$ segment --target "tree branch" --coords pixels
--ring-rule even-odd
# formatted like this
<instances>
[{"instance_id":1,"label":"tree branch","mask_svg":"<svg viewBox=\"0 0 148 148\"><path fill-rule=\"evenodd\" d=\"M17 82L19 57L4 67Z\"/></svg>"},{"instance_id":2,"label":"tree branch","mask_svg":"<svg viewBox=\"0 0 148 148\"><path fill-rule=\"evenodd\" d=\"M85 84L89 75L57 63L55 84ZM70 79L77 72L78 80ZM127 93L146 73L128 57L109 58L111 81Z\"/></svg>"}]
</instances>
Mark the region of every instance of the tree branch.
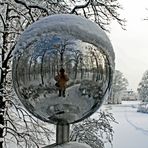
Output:
<instances>
[{"instance_id":1,"label":"tree branch","mask_svg":"<svg viewBox=\"0 0 148 148\"><path fill-rule=\"evenodd\" d=\"M44 11L44 13L45 11L48 16L49 14L49 13L47 9L37 5L28 5L24 2L20 0L15 0L15 2L23 5L24 6L30 11L31 8L37 8Z\"/></svg>"},{"instance_id":2,"label":"tree branch","mask_svg":"<svg viewBox=\"0 0 148 148\"><path fill-rule=\"evenodd\" d=\"M78 5L74 7L70 13L71 14L76 13L76 9L81 9L86 7L90 4L91 0L87 0L89 1L85 3L87 4L82 5Z\"/></svg>"},{"instance_id":3,"label":"tree branch","mask_svg":"<svg viewBox=\"0 0 148 148\"><path fill-rule=\"evenodd\" d=\"M0 17L3 23L3 27L6 28L6 25L3 17L0 13Z\"/></svg>"}]
</instances>

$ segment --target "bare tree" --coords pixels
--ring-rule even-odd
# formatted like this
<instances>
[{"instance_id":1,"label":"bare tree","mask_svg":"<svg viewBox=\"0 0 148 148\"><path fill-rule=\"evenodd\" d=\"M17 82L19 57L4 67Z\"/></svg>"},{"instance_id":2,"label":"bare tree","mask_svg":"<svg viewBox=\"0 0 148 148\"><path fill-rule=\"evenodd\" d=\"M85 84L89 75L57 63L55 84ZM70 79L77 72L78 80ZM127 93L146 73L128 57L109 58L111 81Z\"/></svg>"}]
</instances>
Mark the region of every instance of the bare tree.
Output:
<instances>
[{"instance_id":1,"label":"bare tree","mask_svg":"<svg viewBox=\"0 0 148 148\"><path fill-rule=\"evenodd\" d=\"M82 15L87 18L92 20L98 24L103 30L108 30L107 27L113 19L117 21L121 26L124 30L125 29L124 27L125 23L124 25L125 20L120 18L118 13L117 10L122 8L118 2L117 0L100 1L98 0L88 0L86 3L86 0L83 0L83 2L81 2L81 5L75 6L71 13L76 13L74 14ZM74 3L77 1L73 0ZM83 4L84 3L86 4Z\"/></svg>"},{"instance_id":2,"label":"bare tree","mask_svg":"<svg viewBox=\"0 0 148 148\"><path fill-rule=\"evenodd\" d=\"M28 124L30 122L34 123L35 129L38 125L42 130L46 130L40 126L36 121L25 111L12 102L11 98L12 98L11 80L10 76L11 68L11 63L12 53L16 43L19 36L25 29L27 27L37 20L41 18L52 14L59 13L74 13L78 15L81 15L96 22L102 29L107 30L111 20L116 20L120 24L123 29L125 20L120 18L117 10L121 8L117 0L100 1L98 0L87 0L89 1L84 0L80 2L77 0L60 0L62 1L56 0L49 0L51 1L43 0L35 0L37 1L29 0L1 0L0 3L0 139L4 137L8 132L15 137L16 141L21 142L18 137L25 139L25 142L30 137L28 133L20 133L13 119L10 115L8 110L10 108L8 104L11 104L19 117L19 118L23 120L26 127L29 127ZM3 140L0 140L0 147L4 146L3 145ZM26 116L32 121L27 121ZM28 143L26 143L26 147L29 147ZM35 146L37 144L35 140L34 142ZM5 114L5 119L4 117Z\"/></svg>"}]
</instances>

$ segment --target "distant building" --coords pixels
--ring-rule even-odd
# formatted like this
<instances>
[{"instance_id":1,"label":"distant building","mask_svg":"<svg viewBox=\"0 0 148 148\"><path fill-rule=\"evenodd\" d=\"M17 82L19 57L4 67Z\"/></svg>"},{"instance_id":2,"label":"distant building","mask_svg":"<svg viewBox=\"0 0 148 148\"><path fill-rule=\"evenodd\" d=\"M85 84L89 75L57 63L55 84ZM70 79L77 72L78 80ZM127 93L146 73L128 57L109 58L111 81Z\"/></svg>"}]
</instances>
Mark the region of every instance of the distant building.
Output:
<instances>
[{"instance_id":1,"label":"distant building","mask_svg":"<svg viewBox=\"0 0 148 148\"><path fill-rule=\"evenodd\" d=\"M122 92L122 96L121 100L126 101L133 101L138 100L137 94L132 90L126 90Z\"/></svg>"},{"instance_id":2,"label":"distant building","mask_svg":"<svg viewBox=\"0 0 148 148\"><path fill-rule=\"evenodd\" d=\"M105 102L108 104L121 104L123 100L124 101L133 101L140 100L138 98L138 94L136 93L132 90L125 90L121 91L115 94L112 93L111 97Z\"/></svg>"},{"instance_id":3,"label":"distant building","mask_svg":"<svg viewBox=\"0 0 148 148\"><path fill-rule=\"evenodd\" d=\"M132 90L123 90L125 91L121 91L115 94L116 95L111 94L113 95L108 99L106 103L109 104L121 104L123 100L124 101L134 101L138 100L138 95Z\"/></svg>"}]
</instances>

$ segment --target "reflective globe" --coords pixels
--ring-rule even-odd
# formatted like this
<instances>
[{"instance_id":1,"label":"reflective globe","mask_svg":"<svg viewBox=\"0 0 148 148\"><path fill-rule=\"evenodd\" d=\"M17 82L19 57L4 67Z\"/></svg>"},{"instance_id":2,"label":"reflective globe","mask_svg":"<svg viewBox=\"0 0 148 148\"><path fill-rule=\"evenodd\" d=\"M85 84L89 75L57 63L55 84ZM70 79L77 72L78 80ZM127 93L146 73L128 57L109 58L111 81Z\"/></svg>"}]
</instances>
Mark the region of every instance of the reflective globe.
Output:
<instances>
[{"instance_id":1,"label":"reflective globe","mask_svg":"<svg viewBox=\"0 0 148 148\"><path fill-rule=\"evenodd\" d=\"M112 46L106 34L100 29L98 25L82 17L73 15L55 15L44 18L34 23L24 31L17 43L14 53L12 73L14 89L19 98L28 111L41 120L56 124L64 124L78 122L89 116L97 110L110 93L113 72L114 70L114 54Z\"/></svg>"}]
</instances>

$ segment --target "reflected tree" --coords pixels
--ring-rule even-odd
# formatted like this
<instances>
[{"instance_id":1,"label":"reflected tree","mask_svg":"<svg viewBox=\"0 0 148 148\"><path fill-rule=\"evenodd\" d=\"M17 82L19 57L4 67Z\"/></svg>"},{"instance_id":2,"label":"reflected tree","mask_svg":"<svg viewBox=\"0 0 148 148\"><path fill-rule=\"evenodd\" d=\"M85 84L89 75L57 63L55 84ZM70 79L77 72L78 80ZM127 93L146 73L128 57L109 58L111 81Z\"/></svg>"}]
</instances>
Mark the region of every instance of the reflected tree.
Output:
<instances>
[{"instance_id":1,"label":"reflected tree","mask_svg":"<svg viewBox=\"0 0 148 148\"><path fill-rule=\"evenodd\" d=\"M104 74L103 69L105 68L102 68L108 65L104 65L105 60L102 53L101 54L100 49L95 48L97 47L91 46L87 46L89 47L86 47L88 51L88 56L90 56L86 58L88 59L90 58L91 65L90 63L91 66L92 64L91 71L93 71L93 81L94 79L95 77L96 79L96 81L104 79L103 78L103 72Z\"/></svg>"}]
</instances>

